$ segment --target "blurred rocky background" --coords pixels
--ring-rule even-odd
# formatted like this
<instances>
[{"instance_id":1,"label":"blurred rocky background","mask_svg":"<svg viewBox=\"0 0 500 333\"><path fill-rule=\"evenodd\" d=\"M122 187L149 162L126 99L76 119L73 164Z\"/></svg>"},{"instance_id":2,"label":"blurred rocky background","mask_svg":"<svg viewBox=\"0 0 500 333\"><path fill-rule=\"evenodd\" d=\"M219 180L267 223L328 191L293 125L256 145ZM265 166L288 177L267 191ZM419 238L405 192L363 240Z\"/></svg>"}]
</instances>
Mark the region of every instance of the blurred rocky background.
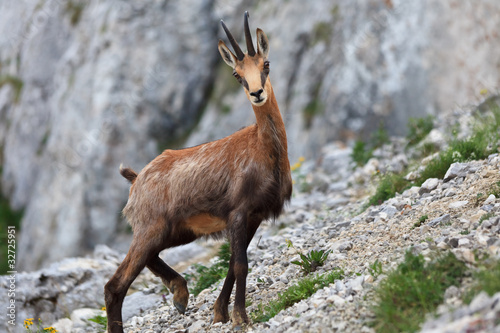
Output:
<instances>
[{"instance_id":1,"label":"blurred rocky background","mask_svg":"<svg viewBox=\"0 0 500 333\"><path fill-rule=\"evenodd\" d=\"M250 104L217 52L217 40L225 38L218 22L222 18L241 41L244 11L249 10L251 29L262 28L270 39L271 79L287 126L291 163L301 155L313 160L327 142L340 141L350 144L357 137L367 138L381 126L394 135L405 134L408 118L452 113L455 107L479 101L482 91L495 91L500 82L500 2L494 0L472 1L447 0L299 1L242 1L216 0L194 1L42 0L38 1L1 1L0 6L0 152L2 207L10 225L19 217L17 260L18 270L34 270L64 257L81 255L92 251L97 244L106 244L125 252L130 233L120 214L127 199L129 186L117 171L121 163L139 170L164 149L194 145L223 137L255 120Z\"/></svg>"}]
</instances>

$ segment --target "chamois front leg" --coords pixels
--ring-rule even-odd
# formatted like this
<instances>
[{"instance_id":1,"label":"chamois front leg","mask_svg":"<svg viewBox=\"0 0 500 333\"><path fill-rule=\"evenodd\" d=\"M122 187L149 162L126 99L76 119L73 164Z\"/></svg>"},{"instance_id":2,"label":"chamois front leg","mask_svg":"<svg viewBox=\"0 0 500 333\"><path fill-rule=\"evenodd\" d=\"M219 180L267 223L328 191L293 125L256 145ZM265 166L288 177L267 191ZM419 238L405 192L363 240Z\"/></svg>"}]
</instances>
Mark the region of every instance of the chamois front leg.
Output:
<instances>
[{"instance_id":1,"label":"chamois front leg","mask_svg":"<svg viewBox=\"0 0 500 333\"><path fill-rule=\"evenodd\" d=\"M214 323L221 322L225 323L229 320L228 307L229 302L232 290L235 282L234 265L235 256L231 255L228 272L226 277L224 283L222 290L214 305ZM247 236L246 249L248 247L255 234L255 233L259 226L261 221L256 219L255 223L250 223L247 228L248 233Z\"/></svg>"},{"instance_id":2,"label":"chamois front leg","mask_svg":"<svg viewBox=\"0 0 500 333\"><path fill-rule=\"evenodd\" d=\"M247 248L247 213L236 213L231 228L231 243L232 257L234 257L232 268L236 282L236 288L234 306L232 314L233 328L244 324L248 324L249 320L246 313L245 303L246 285L246 279L248 272L248 263L246 250Z\"/></svg>"}]
</instances>

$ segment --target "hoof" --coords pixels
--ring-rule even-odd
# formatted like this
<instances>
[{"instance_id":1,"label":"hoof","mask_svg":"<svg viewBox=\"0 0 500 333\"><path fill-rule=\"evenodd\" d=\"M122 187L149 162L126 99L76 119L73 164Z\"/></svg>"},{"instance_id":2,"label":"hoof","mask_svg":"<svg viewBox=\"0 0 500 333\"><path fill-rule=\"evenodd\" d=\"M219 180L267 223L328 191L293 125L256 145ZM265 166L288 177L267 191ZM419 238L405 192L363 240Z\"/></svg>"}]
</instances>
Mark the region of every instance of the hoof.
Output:
<instances>
[{"instance_id":1,"label":"hoof","mask_svg":"<svg viewBox=\"0 0 500 333\"><path fill-rule=\"evenodd\" d=\"M242 331L243 329L243 325L240 324L238 325L233 326L232 330L235 331Z\"/></svg>"},{"instance_id":2,"label":"hoof","mask_svg":"<svg viewBox=\"0 0 500 333\"><path fill-rule=\"evenodd\" d=\"M233 322L232 326L233 330L242 330L243 327L249 324L249 320L245 312L241 313L239 313L235 311L233 311L232 318L232 322Z\"/></svg>"},{"instance_id":3,"label":"hoof","mask_svg":"<svg viewBox=\"0 0 500 333\"><path fill-rule=\"evenodd\" d=\"M174 305L176 309L177 309L180 314L184 314L186 309L186 306L178 302L174 301Z\"/></svg>"},{"instance_id":4,"label":"hoof","mask_svg":"<svg viewBox=\"0 0 500 333\"><path fill-rule=\"evenodd\" d=\"M224 323L228 322L230 318L228 312L228 308L227 304L223 305L221 304L225 303L219 300L218 298L214 305L214 317L213 322L214 324L219 322Z\"/></svg>"},{"instance_id":5,"label":"hoof","mask_svg":"<svg viewBox=\"0 0 500 333\"><path fill-rule=\"evenodd\" d=\"M187 284L184 278L179 276L176 280L173 280L170 284L169 288L173 295L173 303L179 313L184 314L186 310L189 298L189 293L187 288Z\"/></svg>"},{"instance_id":6,"label":"hoof","mask_svg":"<svg viewBox=\"0 0 500 333\"><path fill-rule=\"evenodd\" d=\"M229 320L229 314L228 316L227 311L225 315L217 312L214 313L214 318L213 322L214 324L219 322L224 323L228 322Z\"/></svg>"}]
</instances>

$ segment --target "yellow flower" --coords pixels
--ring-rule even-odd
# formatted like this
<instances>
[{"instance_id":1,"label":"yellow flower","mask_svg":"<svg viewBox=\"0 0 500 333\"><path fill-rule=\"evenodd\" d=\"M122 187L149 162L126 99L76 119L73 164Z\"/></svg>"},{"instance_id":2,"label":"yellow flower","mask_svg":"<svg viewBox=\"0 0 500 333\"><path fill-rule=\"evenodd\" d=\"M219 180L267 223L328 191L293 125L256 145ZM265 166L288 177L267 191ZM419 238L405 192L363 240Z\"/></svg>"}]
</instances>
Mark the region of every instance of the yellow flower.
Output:
<instances>
[{"instance_id":1,"label":"yellow flower","mask_svg":"<svg viewBox=\"0 0 500 333\"><path fill-rule=\"evenodd\" d=\"M486 95L488 92L489 91L485 88L484 88L480 90L480 94L482 95Z\"/></svg>"},{"instance_id":2,"label":"yellow flower","mask_svg":"<svg viewBox=\"0 0 500 333\"><path fill-rule=\"evenodd\" d=\"M300 163L301 163L305 161L305 158L301 156L302 157L298 157L300 158L298 159Z\"/></svg>"},{"instance_id":3,"label":"yellow flower","mask_svg":"<svg viewBox=\"0 0 500 333\"><path fill-rule=\"evenodd\" d=\"M44 330L45 332L54 333L58 332L55 328L51 326L51 327L44 328Z\"/></svg>"},{"instance_id":4,"label":"yellow flower","mask_svg":"<svg viewBox=\"0 0 500 333\"><path fill-rule=\"evenodd\" d=\"M24 322L24 327L27 328L32 325L33 325L33 322L34 318L27 318L29 319L25 319Z\"/></svg>"},{"instance_id":5,"label":"yellow flower","mask_svg":"<svg viewBox=\"0 0 500 333\"><path fill-rule=\"evenodd\" d=\"M106 311L106 307L105 306L101 308L101 311Z\"/></svg>"}]
</instances>

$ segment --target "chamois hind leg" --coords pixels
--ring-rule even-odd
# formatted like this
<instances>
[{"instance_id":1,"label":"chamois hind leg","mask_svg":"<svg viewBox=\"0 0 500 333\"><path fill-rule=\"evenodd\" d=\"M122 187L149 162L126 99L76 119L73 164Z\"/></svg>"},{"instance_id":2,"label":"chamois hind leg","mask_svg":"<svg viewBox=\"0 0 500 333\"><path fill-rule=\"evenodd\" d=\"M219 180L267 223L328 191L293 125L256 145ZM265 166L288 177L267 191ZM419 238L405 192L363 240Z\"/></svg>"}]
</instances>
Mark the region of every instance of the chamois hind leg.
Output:
<instances>
[{"instance_id":1,"label":"chamois hind leg","mask_svg":"<svg viewBox=\"0 0 500 333\"><path fill-rule=\"evenodd\" d=\"M170 267L160 258L156 255L150 259L147 263L147 267L157 276L161 278L165 286L173 293L174 297L173 299L174 305L179 312L179 313L184 314L188 304L189 294L186 280L174 270Z\"/></svg>"},{"instance_id":2,"label":"chamois hind leg","mask_svg":"<svg viewBox=\"0 0 500 333\"><path fill-rule=\"evenodd\" d=\"M137 276L143 269L152 253L147 242L141 243L135 236L129 250L124 260L120 265L114 275L104 287L106 308L108 321L107 331L111 333L122 333L123 331L122 315L121 311L124 298L130 286Z\"/></svg>"}]
</instances>

